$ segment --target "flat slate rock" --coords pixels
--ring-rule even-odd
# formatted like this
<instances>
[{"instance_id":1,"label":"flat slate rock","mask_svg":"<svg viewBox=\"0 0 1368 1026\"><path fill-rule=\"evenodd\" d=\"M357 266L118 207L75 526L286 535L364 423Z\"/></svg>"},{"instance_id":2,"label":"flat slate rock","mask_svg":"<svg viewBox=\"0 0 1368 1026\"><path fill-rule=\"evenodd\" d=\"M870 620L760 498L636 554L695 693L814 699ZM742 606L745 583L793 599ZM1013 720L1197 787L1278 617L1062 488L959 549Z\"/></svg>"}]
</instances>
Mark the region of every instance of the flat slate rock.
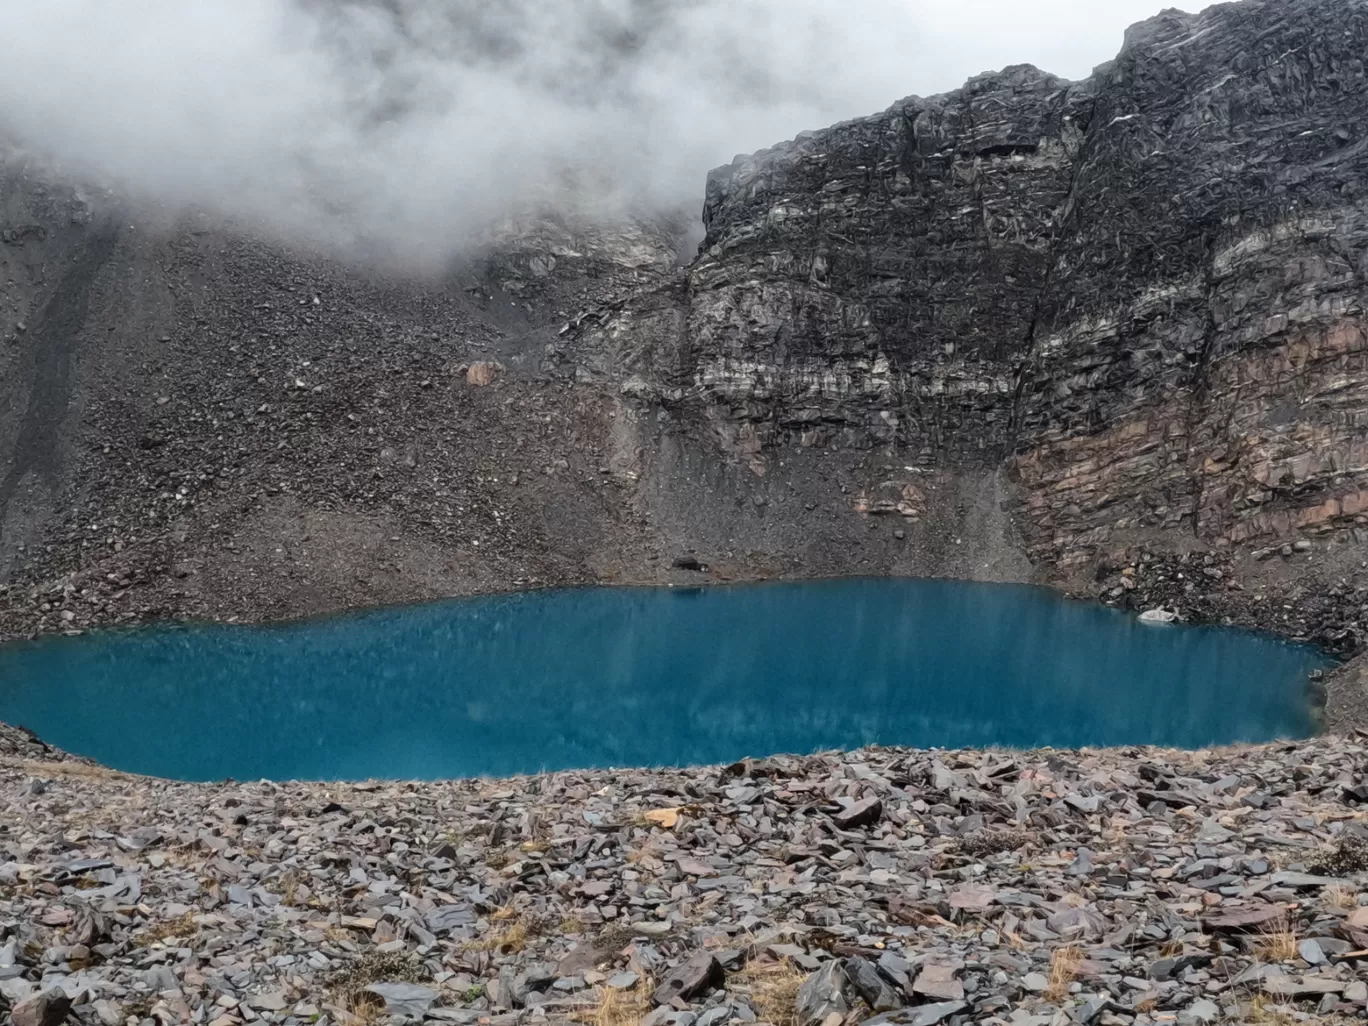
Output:
<instances>
[{"instance_id":1,"label":"flat slate rock","mask_svg":"<svg viewBox=\"0 0 1368 1026\"><path fill-rule=\"evenodd\" d=\"M969 1007L964 1001L947 1001L906 1008L882 1014L863 1021L862 1026L935 1026L951 1016L961 1012Z\"/></svg>"},{"instance_id":2,"label":"flat slate rock","mask_svg":"<svg viewBox=\"0 0 1368 1026\"><path fill-rule=\"evenodd\" d=\"M722 965L713 954L703 953L694 956L672 970L661 982L652 995L652 1000L659 1005L666 1005L677 999L687 1000L721 986L725 979L725 972Z\"/></svg>"},{"instance_id":3,"label":"flat slate rock","mask_svg":"<svg viewBox=\"0 0 1368 1026\"><path fill-rule=\"evenodd\" d=\"M388 1014L402 1018L421 1020L438 998L438 992L427 987L409 983L395 982L371 984L365 988L367 993L377 996L383 1001Z\"/></svg>"},{"instance_id":4,"label":"flat slate rock","mask_svg":"<svg viewBox=\"0 0 1368 1026\"><path fill-rule=\"evenodd\" d=\"M1262 904L1235 909L1221 914L1210 916L1202 920L1202 928L1211 933L1246 933L1268 928L1287 919L1287 910L1278 906L1267 904Z\"/></svg>"},{"instance_id":5,"label":"flat slate rock","mask_svg":"<svg viewBox=\"0 0 1368 1026\"><path fill-rule=\"evenodd\" d=\"M832 820L840 829L849 830L870 826L878 822L883 813L883 804L880 799L873 797L858 801L845 800L841 810L832 814Z\"/></svg>"}]
</instances>

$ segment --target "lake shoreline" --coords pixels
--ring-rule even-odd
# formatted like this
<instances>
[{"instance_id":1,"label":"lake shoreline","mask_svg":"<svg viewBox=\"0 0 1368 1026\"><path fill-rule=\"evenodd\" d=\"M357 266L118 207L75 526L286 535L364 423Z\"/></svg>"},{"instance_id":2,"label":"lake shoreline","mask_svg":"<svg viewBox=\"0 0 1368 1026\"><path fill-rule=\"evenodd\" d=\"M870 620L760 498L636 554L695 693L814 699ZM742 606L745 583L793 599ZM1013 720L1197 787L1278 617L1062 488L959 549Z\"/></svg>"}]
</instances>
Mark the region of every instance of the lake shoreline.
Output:
<instances>
[{"instance_id":1,"label":"lake shoreline","mask_svg":"<svg viewBox=\"0 0 1368 1026\"><path fill-rule=\"evenodd\" d=\"M0 649L0 718L29 725L62 745L119 769L185 779L428 779L612 766L711 764L753 753L818 751L878 744L964 748L1145 744L1186 748L1315 734L1319 691L1306 682L1329 663L1319 651L1241 629L1146 623L1127 613L1066 599L1049 589L946 581L867 578L709 588L550 590L377 610L283 626L202 626L57 638ZM198 741L206 722L217 723L213 745Z\"/></svg>"}]
</instances>

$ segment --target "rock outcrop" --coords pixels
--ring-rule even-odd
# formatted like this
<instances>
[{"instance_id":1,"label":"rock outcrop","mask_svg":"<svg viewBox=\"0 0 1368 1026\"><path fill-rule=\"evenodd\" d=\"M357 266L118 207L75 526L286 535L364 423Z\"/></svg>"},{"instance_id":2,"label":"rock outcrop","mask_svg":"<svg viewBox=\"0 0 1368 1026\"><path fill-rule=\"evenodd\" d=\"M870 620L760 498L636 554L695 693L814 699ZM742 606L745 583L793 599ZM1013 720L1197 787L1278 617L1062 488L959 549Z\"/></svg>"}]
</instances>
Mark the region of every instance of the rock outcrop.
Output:
<instances>
[{"instance_id":1,"label":"rock outcrop","mask_svg":"<svg viewBox=\"0 0 1368 1026\"><path fill-rule=\"evenodd\" d=\"M1368 0L1247 0L1192 15L1169 11L1130 30L1118 58L1076 84L1021 65L740 159L709 176L698 258L679 268L687 232L670 220L598 227L547 217L508 227L486 258L426 282L360 272L204 221L140 222L112 196L57 184L45 170L11 161L1 181L0 635L23 634L159 616L270 617L540 583L673 580L694 565L721 579L858 572L1045 581L1120 603L1266 627L1354 653L1368 632L1368 195Z\"/></svg>"},{"instance_id":2,"label":"rock outcrop","mask_svg":"<svg viewBox=\"0 0 1368 1026\"><path fill-rule=\"evenodd\" d=\"M1129 31L1120 55L1085 82L1072 84L1025 65L978 77L953 94L904 100L883 113L818 132L720 168L708 180L704 252L679 282L629 302L587 341L592 350L631 338L639 365L626 363L630 387L705 412L728 444L752 458L783 446L897 446L924 469L998 466L1016 486L1012 510L1033 560L1058 566L1091 565L1107 550L1166 532L1184 532L1212 546L1260 546L1305 536L1339 544L1368 542L1368 198L1367 5L1358 0L1247 0L1191 15L1170 11Z\"/></svg>"}]
</instances>

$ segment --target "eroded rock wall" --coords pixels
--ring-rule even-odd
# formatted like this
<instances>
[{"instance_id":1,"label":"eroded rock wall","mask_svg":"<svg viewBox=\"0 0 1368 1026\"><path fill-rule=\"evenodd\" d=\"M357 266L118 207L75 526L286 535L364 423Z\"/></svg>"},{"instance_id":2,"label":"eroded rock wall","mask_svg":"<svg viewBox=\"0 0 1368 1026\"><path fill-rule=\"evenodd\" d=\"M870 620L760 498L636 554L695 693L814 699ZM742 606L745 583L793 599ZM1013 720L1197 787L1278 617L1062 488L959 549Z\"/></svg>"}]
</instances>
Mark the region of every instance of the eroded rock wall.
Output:
<instances>
[{"instance_id":1,"label":"eroded rock wall","mask_svg":"<svg viewBox=\"0 0 1368 1026\"><path fill-rule=\"evenodd\" d=\"M1160 532L1189 534L1205 544L1263 546L1310 533L1341 543L1368 541L1368 332L1363 305L1368 289L1368 77L1368 4L1360 0L1248 0L1191 15L1171 11L1130 30L1119 57L1073 85L1025 65L982 76L952 94L904 100L883 113L816 132L720 168L708 180L703 254L679 282L633 299L589 326L583 349L602 354L605 340L632 339L629 390L703 412L725 444L760 468L767 447L892 446L921 467L1001 467L1017 488L1012 509L1028 552L1038 563L1075 568Z\"/></svg>"},{"instance_id":2,"label":"eroded rock wall","mask_svg":"<svg viewBox=\"0 0 1368 1026\"><path fill-rule=\"evenodd\" d=\"M710 175L702 208L706 235L694 260L688 224L674 214L593 221L540 209L493 231L479 257L423 279L277 243L196 213L157 216L29 162L0 159L0 637L172 617L267 619L537 584L662 583L856 573L1047 581L1115 602L1274 629L1352 654L1368 639L1368 101L1368 0L1245 0L1196 15L1168 12L1132 29L1118 58L1078 84L1020 65L740 159Z\"/></svg>"}]
</instances>

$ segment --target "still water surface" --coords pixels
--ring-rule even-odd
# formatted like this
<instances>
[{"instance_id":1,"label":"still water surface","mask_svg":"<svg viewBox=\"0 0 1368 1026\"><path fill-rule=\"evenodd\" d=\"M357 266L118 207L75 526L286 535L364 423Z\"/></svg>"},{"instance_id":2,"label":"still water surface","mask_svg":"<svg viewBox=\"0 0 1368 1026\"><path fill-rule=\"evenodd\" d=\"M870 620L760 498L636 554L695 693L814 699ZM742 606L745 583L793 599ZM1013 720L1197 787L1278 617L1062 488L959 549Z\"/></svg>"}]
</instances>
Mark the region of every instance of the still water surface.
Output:
<instances>
[{"instance_id":1,"label":"still water surface","mask_svg":"<svg viewBox=\"0 0 1368 1026\"><path fill-rule=\"evenodd\" d=\"M706 589L583 589L467 599L272 627L202 626L60 638L0 647L0 720L29 726L49 742L117 768L183 779L293 779L428 778L589 767L695 764L874 743L926 746L1067 746L1151 743L1184 747L1309 735L1316 728L1307 675L1329 661L1316 650L1241 631L1141 625L1130 616L1031 587L877 578Z\"/></svg>"}]
</instances>

